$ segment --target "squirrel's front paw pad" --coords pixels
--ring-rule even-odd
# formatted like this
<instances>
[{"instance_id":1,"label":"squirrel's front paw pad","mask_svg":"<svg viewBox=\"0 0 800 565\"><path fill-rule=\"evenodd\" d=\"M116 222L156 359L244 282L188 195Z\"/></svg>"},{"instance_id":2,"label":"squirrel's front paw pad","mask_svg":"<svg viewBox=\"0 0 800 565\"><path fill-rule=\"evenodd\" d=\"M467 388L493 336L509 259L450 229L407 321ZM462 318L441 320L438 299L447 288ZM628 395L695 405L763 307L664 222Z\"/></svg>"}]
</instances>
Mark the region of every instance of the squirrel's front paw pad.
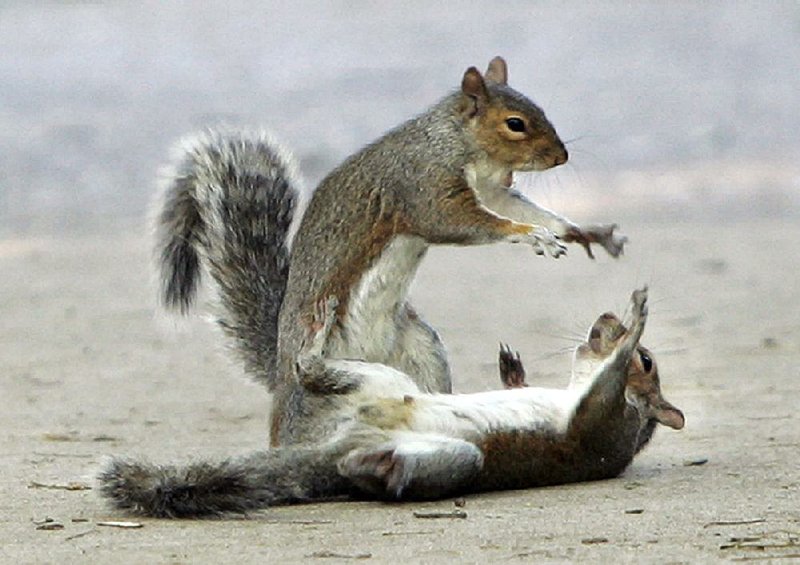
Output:
<instances>
[{"instance_id":1,"label":"squirrel's front paw pad","mask_svg":"<svg viewBox=\"0 0 800 565\"><path fill-rule=\"evenodd\" d=\"M540 226L538 226L531 232L532 244L537 255L544 255L547 251L553 258L557 258L566 253L567 249L558 236L550 230Z\"/></svg>"}]
</instances>

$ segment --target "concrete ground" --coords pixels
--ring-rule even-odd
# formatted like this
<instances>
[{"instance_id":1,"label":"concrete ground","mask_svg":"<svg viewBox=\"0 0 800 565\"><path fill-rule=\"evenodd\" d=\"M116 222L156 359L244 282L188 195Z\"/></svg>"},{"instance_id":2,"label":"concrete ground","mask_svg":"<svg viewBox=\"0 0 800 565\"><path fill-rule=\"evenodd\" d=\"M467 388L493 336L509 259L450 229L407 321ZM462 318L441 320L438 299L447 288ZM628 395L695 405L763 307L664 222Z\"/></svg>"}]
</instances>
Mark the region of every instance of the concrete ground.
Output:
<instances>
[{"instance_id":1,"label":"concrete ground","mask_svg":"<svg viewBox=\"0 0 800 565\"><path fill-rule=\"evenodd\" d=\"M92 478L107 454L139 455L160 462L235 454L265 446L269 402L266 392L246 379L222 350L220 334L198 316L178 324L155 311L147 238L138 233L0 241L1 304L0 353L3 363L0 457L0 561L23 563L176 563L340 561L363 559L378 562L593 561L687 563L761 559L800 560L800 429L796 412L800 381L800 311L796 268L800 227L795 223L660 226L635 223L623 226L632 242L619 262L603 257L591 263L578 248L559 261L541 259L521 247L438 248L427 258L413 291L415 306L441 331L448 347L459 392L496 388L496 343L502 339L520 350L537 384L559 387L568 378L569 350L599 312L624 309L631 289L646 282L651 287L651 316L643 342L656 352L665 396L686 413L687 425L681 432L663 429L620 478L603 482L467 496L464 519L420 519L415 510L452 511L453 500L425 503L335 502L276 508L241 519L182 521L139 519L110 510L99 497ZM135 521L139 528L104 527L103 521Z\"/></svg>"}]
</instances>

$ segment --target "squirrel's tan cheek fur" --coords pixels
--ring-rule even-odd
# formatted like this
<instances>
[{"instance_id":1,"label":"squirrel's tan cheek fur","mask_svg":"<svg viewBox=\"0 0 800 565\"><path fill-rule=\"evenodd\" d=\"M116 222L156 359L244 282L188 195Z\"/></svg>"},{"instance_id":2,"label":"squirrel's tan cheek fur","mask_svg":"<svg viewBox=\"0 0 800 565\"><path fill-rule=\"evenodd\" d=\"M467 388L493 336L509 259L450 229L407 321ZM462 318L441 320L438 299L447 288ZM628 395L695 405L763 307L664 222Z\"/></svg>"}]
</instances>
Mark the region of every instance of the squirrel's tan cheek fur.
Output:
<instances>
[{"instance_id":1,"label":"squirrel's tan cheek fur","mask_svg":"<svg viewBox=\"0 0 800 565\"><path fill-rule=\"evenodd\" d=\"M652 354L645 348L640 346L631 361L626 388L626 395L634 404L638 405L647 417L654 418L663 425L676 429L681 429L685 422L683 414L680 410L672 405L664 398L660 388L660 380L654 359L650 370L645 372L639 353L644 352L653 360Z\"/></svg>"},{"instance_id":2,"label":"squirrel's tan cheek fur","mask_svg":"<svg viewBox=\"0 0 800 565\"><path fill-rule=\"evenodd\" d=\"M544 170L566 162L566 153L560 140L551 128L538 125L517 112L510 111L506 108L489 106L477 125L477 137L480 147L493 161L507 165L512 170ZM511 118L520 119L525 125L525 132L516 132L509 129L506 121Z\"/></svg>"},{"instance_id":3,"label":"squirrel's tan cheek fur","mask_svg":"<svg viewBox=\"0 0 800 565\"><path fill-rule=\"evenodd\" d=\"M489 107L477 126L477 137L481 148L494 162L503 163L513 170L526 168L530 166L534 157L528 133L512 132L505 126L505 121L508 116L518 116L503 108Z\"/></svg>"}]
</instances>

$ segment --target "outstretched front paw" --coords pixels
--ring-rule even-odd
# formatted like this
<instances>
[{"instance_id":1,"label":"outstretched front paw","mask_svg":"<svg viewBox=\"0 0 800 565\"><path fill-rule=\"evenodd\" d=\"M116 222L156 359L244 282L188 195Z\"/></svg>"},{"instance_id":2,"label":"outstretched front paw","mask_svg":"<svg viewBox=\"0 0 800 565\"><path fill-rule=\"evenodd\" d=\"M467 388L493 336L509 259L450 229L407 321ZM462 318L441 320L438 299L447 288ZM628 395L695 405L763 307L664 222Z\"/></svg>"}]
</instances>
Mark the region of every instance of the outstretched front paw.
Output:
<instances>
[{"instance_id":1,"label":"outstretched front paw","mask_svg":"<svg viewBox=\"0 0 800 565\"><path fill-rule=\"evenodd\" d=\"M563 236L564 241L578 243L583 246L590 258L595 258L590 244L598 244L603 248L613 257L618 257L624 253L624 245L629 239L625 236L614 232L619 227L615 224L609 224L605 225L588 226L584 227L574 226L568 229Z\"/></svg>"},{"instance_id":2,"label":"outstretched front paw","mask_svg":"<svg viewBox=\"0 0 800 565\"><path fill-rule=\"evenodd\" d=\"M505 389L523 388L528 386L525 380L525 371L518 352L513 352L507 344L501 344L499 354L499 363L500 377Z\"/></svg>"},{"instance_id":3,"label":"outstretched front paw","mask_svg":"<svg viewBox=\"0 0 800 565\"><path fill-rule=\"evenodd\" d=\"M647 319L648 311L648 306L647 302L648 292L647 285L641 289L635 290L631 296L631 301L632 319L628 333L636 342L640 339Z\"/></svg>"}]
</instances>

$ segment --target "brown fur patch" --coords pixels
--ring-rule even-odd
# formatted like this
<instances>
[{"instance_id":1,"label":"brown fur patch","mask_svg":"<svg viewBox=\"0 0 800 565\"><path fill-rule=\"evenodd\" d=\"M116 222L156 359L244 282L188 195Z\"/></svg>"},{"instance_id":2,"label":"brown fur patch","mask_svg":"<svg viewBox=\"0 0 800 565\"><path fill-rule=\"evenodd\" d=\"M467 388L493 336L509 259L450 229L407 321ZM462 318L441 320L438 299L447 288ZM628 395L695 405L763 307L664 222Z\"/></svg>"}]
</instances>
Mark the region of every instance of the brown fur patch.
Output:
<instances>
[{"instance_id":1,"label":"brown fur patch","mask_svg":"<svg viewBox=\"0 0 800 565\"><path fill-rule=\"evenodd\" d=\"M431 243L487 243L517 235L527 235L534 229L533 225L513 221L499 216L487 210L480 202L476 194L463 178L452 179L451 189L443 192L441 196L431 203L438 209L438 214L430 219L430 224L423 227L425 233L418 233Z\"/></svg>"},{"instance_id":2,"label":"brown fur patch","mask_svg":"<svg viewBox=\"0 0 800 565\"><path fill-rule=\"evenodd\" d=\"M486 490L536 487L610 478L618 476L632 460L635 453L638 424L638 417L631 411L610 421L606 425L588 429L581 427L563 435L547 430L510 431L495 432L481 438L477 445L484 454L484 464L476 484L476 490Z\"/></svg>"},{"instance_id":3,"label":"brown fur patch","mask_svg":"<svg viewBox=\"0 0 800 565\"><path fill-rule=\"evenodd\" d=\"M481 490L492 489L522 488L558 484L566 482L565 470L574 467L578 449L578 443L543 431L537 432L506 431L492 433L484 437L477 444L484 456L484 462L478 481Z\"/></svg>"},{"instance_id":4,"label":"brown fur patch","mask_svg":"<svg viewBox=\"0 0 800 565\"><path fill-rule=\"evenodd\" d=\"M381 218L373 224L372 229L364 234L360 241L351 242L352 249L355 250L347 263L334 273L320 293L316 300L322 299L327 296L336 296L339 302L337 309L337 316L339 320L343 319L346 315L351 292L361 278L382 253L396 235L409 232L409 224L399 213L388 217Z\"/></svg>"}]
</instances>

